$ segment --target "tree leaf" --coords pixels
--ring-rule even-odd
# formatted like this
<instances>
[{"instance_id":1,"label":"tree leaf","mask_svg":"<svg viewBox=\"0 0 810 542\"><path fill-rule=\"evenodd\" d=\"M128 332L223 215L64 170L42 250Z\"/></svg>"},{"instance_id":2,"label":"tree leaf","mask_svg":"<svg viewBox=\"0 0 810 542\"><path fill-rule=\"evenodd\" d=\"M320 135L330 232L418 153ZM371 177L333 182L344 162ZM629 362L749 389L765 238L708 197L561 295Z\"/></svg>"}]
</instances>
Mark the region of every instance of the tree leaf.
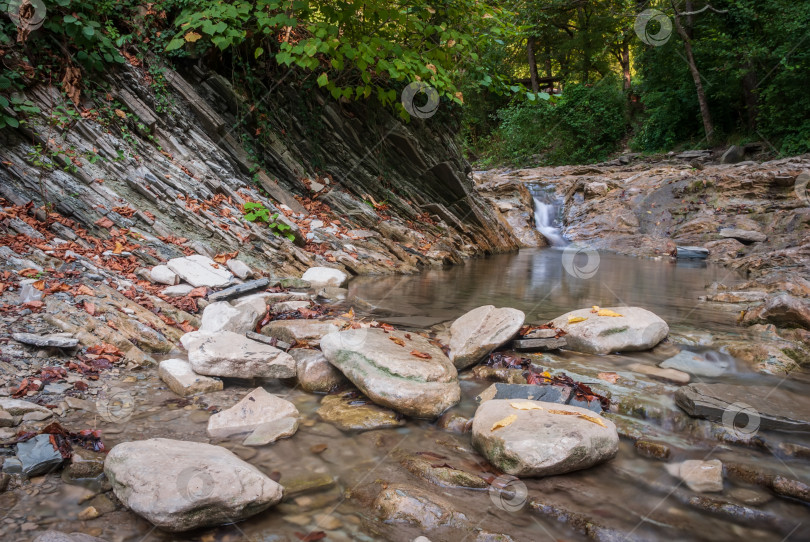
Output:
<instances>
[{"instance_id":1,"label":"tree leaf","mask_svg":"<svg viewBox=\"0 0 810 542\"><path fill-rule=\"evenodd\" d=\"M582 322L587 320L587 318L578 316L576 317L569 317L568 322L570 324L572 324Z\"/></svg>"},{"instance_id":2,"label":"tree leaf","mask_svg":"<svg viewBox=\"0 0 810 542\"><path fill-rule=\"evenodd\" d=\"M522 401L520 402L514 402L510 403L510 407L520 410L543 410L543 407L534 402L530 401Z\"/></svg>"},{"instance_id":3,"label":"tree leaf","mask_svg":"<svg viewBox=\"0 0 810 542\"><path fill-rule=\"evenodd\" d=\"M602 309L597 312L598 317L599 316L614 317L622 317L624 316L620 314L608 309Z\"/></svg>"},{"instance_id":4,"label":"tree leaf","mask_svg":"<svg viewBox=\"0 0 810 542\"><path fill-rule=\"evenodd\" d=\"M494 431L501 428L506 427L510 425L517 420L517 415L513 414L494 423L490 430L490 431Z\"/></svg>"}]
</instances>

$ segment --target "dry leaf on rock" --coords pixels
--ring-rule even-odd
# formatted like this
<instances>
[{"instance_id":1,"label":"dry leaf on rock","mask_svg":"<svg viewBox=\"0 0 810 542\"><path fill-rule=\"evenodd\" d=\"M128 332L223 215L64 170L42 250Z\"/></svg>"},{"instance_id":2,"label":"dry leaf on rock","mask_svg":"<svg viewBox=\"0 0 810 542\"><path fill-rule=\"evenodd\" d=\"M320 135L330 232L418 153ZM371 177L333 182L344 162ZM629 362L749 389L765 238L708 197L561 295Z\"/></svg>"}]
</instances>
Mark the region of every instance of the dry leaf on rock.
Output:
<instances>
[{"instance_id":1,"label":"dry leaf on rock","mask_svg":"<svg viewBox=\"0 0 810 542\"><path fill-rule=\"evenodd\" d=\"M510 407L520 410L543 410L543 408L537 404L533 402L529 401L524 401L520 402L514 402L510 403Z\"/></svg>"},{"instance_id":2,"label":"dry leaf on rock","mask_svg":"<svg viewBox=\"0 0 810 542\"><path fill-rule=\"evenodd\" d=\"M583 317L569 317L568 322L570 324L582 322L587 320L587 318Z\"/></svg>"},{"instance_id":3,"label":"dry leaf on rock","mask_svg":"<svg viewBox=\"0 0 810 542\"><path fill-rule=\"evenodd\" d=\"M491 432L501 428L506 427L510 425L517 420L517 415L510 415L503 419L496 422L492 425Z\"/></svg>"},{"instance_id":4,"label":"dry leaf on rock","mask_svg":"<svg viewBox=\"0 0 810 542\"><path fill-rule=\"evenodd\" d=\"M597 314L598 316L615 317L622 317L624 316L620 314L608 309L600 309Z\"/></svg>"}]
</instances>

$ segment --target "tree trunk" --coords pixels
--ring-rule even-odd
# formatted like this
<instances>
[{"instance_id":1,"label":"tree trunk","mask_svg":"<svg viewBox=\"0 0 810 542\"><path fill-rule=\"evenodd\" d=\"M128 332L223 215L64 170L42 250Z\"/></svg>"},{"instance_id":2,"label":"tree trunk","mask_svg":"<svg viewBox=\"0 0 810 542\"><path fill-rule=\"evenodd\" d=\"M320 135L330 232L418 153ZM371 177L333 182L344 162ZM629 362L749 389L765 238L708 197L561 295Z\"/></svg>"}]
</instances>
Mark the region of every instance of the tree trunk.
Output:
<instances>
[{"instance_id":1,"label":"tree trunk","mask_svg":"<svg viewBox=\"0 0 810 542\"><path fill-rule=\"evenodd\" d=\"M536 61L534 47L535 40L533 36L529 36L527 43L527 53L530 72L532 92L536 94L539 92L538 74Z\"/></svg>"},{"instance_id":2,"label":"tree trunk","mask_svg":"<svg viewBox=\"0 0 810 542\"><path fill-rule=\"evenodd\" d=\"M624 90L630 90L631 86L630 56L629 48L629 44L626 40L622 45L621 58L621 62L620 62L623 74L624 86Z\"/></svg>"},{"instance_id":3,"label":"tree trunk","mask_svg":"<svg viewBox=\"0 0 810 542\"><path fill-rule=\"evenodd\" d=\"M695 61L689 37L680 20L680 16L676 9L674 19L674 23L677 31L683 41L689 68L696 88L699 105L707 141L711 142L714 129L706 96L702 83L700 74Z\"/></svg>"},{"instance_id":4,"label":"tree trunk","mask_svg":"<svg viewBox=\"0 0 810 542\"><path fill-rule=\"evenodd\" d=\"M758 79L753 65L749 62L748 67L749 71L745 75L742 80L743 91L746 106L747 122L747 128L749 133L753 133L757 130L758 108L758 98L756 92L758 85Z\"/></svg>"}]
</instances>

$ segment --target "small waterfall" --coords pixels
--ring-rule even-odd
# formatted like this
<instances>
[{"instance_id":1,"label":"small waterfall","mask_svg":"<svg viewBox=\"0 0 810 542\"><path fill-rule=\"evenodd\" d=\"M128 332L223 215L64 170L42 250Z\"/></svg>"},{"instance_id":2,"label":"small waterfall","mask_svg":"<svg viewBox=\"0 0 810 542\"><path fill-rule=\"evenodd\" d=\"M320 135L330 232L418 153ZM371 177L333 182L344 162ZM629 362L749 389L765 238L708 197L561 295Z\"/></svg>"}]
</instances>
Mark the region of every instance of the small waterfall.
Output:
<instances>
[{"instance_id":1,"label":"small waterfall","mask_svg":"<svg viewBox=\"0 0 810 542\"><path fill-rule=\"evenodd\" d=\"M560 219L562 208L561 202L557 199L554 190L538 184L528 184L527 186L533 198L535 227L549 242L553 246L564 246L568 243L562 236L559 229Z\"/></svg>"}]
</instances>

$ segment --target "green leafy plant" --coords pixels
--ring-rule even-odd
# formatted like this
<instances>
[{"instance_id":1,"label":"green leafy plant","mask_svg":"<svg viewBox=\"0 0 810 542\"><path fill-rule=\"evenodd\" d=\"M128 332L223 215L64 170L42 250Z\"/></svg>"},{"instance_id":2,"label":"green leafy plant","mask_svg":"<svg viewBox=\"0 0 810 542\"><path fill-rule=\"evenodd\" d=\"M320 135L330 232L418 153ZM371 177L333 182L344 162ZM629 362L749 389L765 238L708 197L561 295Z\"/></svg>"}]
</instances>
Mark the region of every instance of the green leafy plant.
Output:
<instances>
[{"instance_id":1,"label":"green leafy plant","mask_svg":"<svg viewBox=\"0 0 810 542\"><path fill-rule=\"evenodd\" d=\"M269 210L261 203L255 202L246 202L244 205L245 212L244 217L248 222L263 222L267 223L269 228L275 235L286 237L289 241L294 241L295 237L290 231L291 227L287 224L278 220L279 213L275 213L271 215Z\"/></svg>"}]
</instances>

